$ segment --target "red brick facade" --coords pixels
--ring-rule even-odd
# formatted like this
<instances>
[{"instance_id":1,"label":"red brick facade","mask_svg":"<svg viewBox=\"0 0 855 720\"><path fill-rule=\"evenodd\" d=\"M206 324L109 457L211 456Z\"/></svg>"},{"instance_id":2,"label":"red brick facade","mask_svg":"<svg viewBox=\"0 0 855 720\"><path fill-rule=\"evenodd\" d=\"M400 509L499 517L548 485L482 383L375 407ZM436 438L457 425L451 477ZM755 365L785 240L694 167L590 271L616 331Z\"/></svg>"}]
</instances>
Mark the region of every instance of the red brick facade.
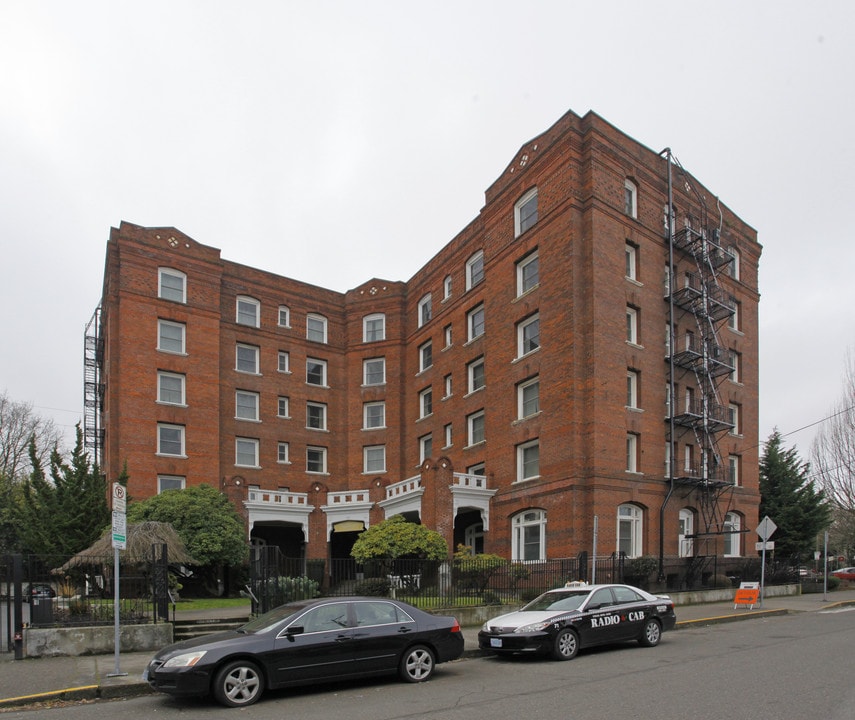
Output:
<instances>
[{"instance_id":1,"label":"red brick facade","mask_svg":"<svg viewBox=\"0 0 855 720\"><path fill-rule=\"evenodd\" d=\"M506 557L568 558L592 547L594 517L599 518L598 550L607 555L618 547L618 506L633 507L632 554L678 554L679 512L689 513L693 532L706 531L704 552L725 553L721 531L725 512L748 528L757 520L758 415L757 272L760 251L755 232L690 176L674 168L673 206L678 229L688 216L720 231L720 246L738 252L728 272L713 272L713 281L739 312L713 329L721 347L739 358L738 370L717 384L718 402L739 409L738 427L717 434L717 460L738 469L738 484L721 497L711 520L696 492L704 483L671 483L666 472L669 303L663 298L669 245L664 223L668 194L668 161L594 115L567 114L546 132L525 144L488 191L480 215L407 282L373 279L343 294L223 260L218 250L198 243L174 228L144 228L123 222L108 243L102 303L104 468L112 481L127 463L131 500L158 493L160 478L187 486L207 482L223 489L245 515L251 537L311 558L345 552L360 528L401 511L442 533L451 547L465 540ZM695 432L680 432L674 439L676 465L700 455ZM182 279L185 297L161 297L161 268ZM536 213L522 232L514 207L536 193ZM383 358L386 382L366 384L364 361ZM691 337L698 316L681 312L674 320L676 338ZM326 342L306 338L308 316L326 319ZM383 315L384 339L365 338L364 318ZM694 375L681 371L674 381L677 402L694 389ZM385 450L385 467L366 472L365 447ZM257 327L236 315L239 297L260 310ZM258 448L256 462L236 462L236 438ZM307 472L307 447L325 451L327 467ZM691 257L677 253L673 283L693 273ZM307 382L307 360L325 362L325 383ZM385 421L366 422L366 403L382 403ZM522 263L536 253L537 270L525 276L531 287L521 288ZM239 351L257 357L257 370L237 369ZM515 535L515 520L531 510L534 526ZM483 279L466 267L479 252L483 258ZM637 337L628 342L628 308L634 313ZM160 371L172 392L159 398ZM629 433L636 441L634 460L628 459ZM521 410L521 387L528 385L526 410ZM470 388L470 368L484 387ZM745 552L739 538L726 554ZM159 350L159 325L170 335ZM423 440L430 436L430 453L422 459ZM627 180L636 191L627 209ZM420 306L430 293L430 316ZM469 338L482 319L483 334ZM471 364L483 359L483 376ZM279 454L287 442L287 462Z\"/></svg>"}]
</instances>

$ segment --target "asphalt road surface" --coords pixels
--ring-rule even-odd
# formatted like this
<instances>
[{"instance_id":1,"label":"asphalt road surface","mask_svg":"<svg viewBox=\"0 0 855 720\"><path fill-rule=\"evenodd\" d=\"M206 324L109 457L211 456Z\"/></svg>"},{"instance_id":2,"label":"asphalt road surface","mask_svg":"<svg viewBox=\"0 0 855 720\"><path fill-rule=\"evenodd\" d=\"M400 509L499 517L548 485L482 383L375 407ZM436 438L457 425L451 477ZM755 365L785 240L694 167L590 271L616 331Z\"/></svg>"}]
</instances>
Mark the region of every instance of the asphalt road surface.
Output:
<instances>
[{"instance_id":1,"label":"asphalt road surface","mask_svg":"<svg viewBox=\"0 0 855 720\"><path fill-rule=\"evenodd\" d=\"M252 716L253 720L280 720L284 717L311 720L594 720L627 718L677 720L689 718L724 718L734 720L851 720L855 715L855 665L852 660L855 643L855 608L768 618L675 631L665 634L659 647L645 650L632 642L619 647L584 651L573 661L561 662L531 658L485 658L463 660L439 666L432 681L414 686L388 679L268 692L259 703L246 710L223 709L210 700L174 700L161 694L126 700L3 713L3 719L46 717L56 720L113 720L119 713L124 720L190 717L233 718Z\"/></svg>"}]
</instances>

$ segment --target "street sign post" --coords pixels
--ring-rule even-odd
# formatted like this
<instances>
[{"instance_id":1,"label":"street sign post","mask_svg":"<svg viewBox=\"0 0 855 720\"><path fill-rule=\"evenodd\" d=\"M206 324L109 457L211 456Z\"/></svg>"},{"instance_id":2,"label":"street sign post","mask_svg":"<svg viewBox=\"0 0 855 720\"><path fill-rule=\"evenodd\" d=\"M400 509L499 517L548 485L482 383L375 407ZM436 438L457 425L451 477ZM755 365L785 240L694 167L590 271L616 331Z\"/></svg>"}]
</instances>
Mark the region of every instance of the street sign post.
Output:
<instances>
[{"instance_id":1,"label":"street sign post","mask_svg":"<svg viewBox=\"0 0 855 720\"><path fill-rule=\"evenodd\" d=\"M127 532L126 515L126 489L121 483L116 482L112 483L112 545L114 549L114 646L115 670L107 677L114 677L127 675L127 673L122 673L120 667L120 573L119 550L126 549Z\"/></svg>"},{"instance_id":2,"label":"street sign post","mask_svg":"<svg viewBox=\"0 0 855 720\"><path fill-rule=\"evenodd\" d=\"M765 594L765 563L767 547L771 545L770 549L774 548L774 543L767 542L777 529L776 525L768 515L762 520L756 530L762 541L761 581L760 588L760 600L759 607L763 608L763 601Z\"/></svg>"}]
</instances>

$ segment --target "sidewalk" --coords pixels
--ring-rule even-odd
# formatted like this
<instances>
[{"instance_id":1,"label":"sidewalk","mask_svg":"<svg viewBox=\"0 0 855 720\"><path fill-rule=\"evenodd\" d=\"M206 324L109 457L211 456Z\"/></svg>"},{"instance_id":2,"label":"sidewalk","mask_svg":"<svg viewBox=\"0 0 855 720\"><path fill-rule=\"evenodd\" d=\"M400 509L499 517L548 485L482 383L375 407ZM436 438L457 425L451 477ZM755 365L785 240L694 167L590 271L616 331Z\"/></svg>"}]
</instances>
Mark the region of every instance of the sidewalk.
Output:
<instances>
[{"instance_id":1,"label":"sidewalk","mask_svg":"<svg viewBox=\"0 0 855 720\"><path fill-rule=\"evenodd\" d=\"M152 691L140 677L153 652L120 653L118 660L114 654L85 656L38 658L15 660L12 653L0 653L0 711L13 707L48 702L100 698L107 699L147 694ZM760 618L790 613L815 612L855 604L855 588L828 593L828 600L824 600L822 593L793 596L765 598L761 607L734 609L732 601L680 606L676 608L678 629L701 625ZM477 642L478 627L463 627L465 642L464 657L477 657L479 653ZM233 616L241 613L232 608L227 614ZM208 613L205 618L215 618L217 613Z\"/></svg>"}]
</instances>

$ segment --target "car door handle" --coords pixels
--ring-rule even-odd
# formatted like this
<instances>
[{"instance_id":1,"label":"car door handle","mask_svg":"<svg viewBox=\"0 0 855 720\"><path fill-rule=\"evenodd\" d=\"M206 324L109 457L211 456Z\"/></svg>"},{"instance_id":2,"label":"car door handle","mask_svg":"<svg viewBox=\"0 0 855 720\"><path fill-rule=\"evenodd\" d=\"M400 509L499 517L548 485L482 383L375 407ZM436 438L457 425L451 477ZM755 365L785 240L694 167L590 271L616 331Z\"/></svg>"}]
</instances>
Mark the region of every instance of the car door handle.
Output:
<instances>
[{"instance_id":1,"label":"car door handle","mask_svg":"<svg viewBox=\"0 0 855 720\"><path fill-rule=\"evenodd\" d=\"M336 637L335 641L339 643L341 643L349 641L352 639L352 636L346 635L340 635Z\"/></svg>"},{"instance_id":2,"label":"car door handle","mask_svg":"<svg viewBox=\"0 0 855 720\"><path fill-rule=\"evenodd\" d=\"M411 632L411 631L409 628L405 627L401 627L400 629L399 627L398 633L403 634Z\"/></svg>"}]
</instances>

